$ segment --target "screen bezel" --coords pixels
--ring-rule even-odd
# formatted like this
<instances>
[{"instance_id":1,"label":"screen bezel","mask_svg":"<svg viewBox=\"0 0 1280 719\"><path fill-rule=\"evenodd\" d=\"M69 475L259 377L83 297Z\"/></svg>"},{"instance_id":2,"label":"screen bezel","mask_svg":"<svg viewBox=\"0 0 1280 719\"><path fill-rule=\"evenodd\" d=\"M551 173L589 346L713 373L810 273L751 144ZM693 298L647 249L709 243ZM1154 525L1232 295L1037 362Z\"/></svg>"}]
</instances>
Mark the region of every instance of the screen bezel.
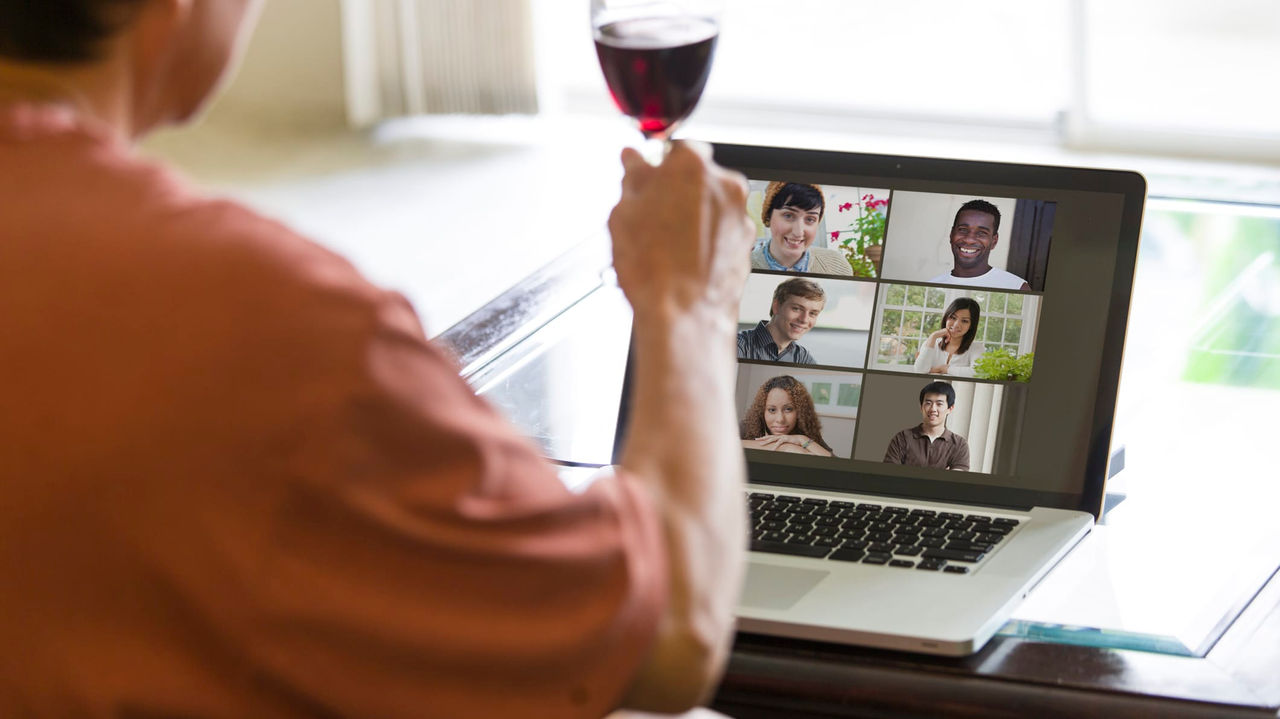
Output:
<instances>
[{"instance_id":1,"label":"screen bezel","mask_svg":"<svg viewBox=\"0 0 1280 719\"><path fill-rule=\"evenodd\" d=\"M1044 506L1085 511L1097 517L1101 515L1126 328L1146 192L1146 179L1131 171L839 152L742 145L714 144L715 162L754 178L802 175L836 185L867 177L883 178L886 182L921 180L1105 193L1124 196L1114 258L1115 268L1104 331L1100 371L1079 493L1059 493L971 483L910 478L849 469L802 468L748 460L749 481L789 488L833 489L897 497L1014 508ZM626 433L632 372L629 354L615 440L615 462Z\"/></svg>"}]
</instances>

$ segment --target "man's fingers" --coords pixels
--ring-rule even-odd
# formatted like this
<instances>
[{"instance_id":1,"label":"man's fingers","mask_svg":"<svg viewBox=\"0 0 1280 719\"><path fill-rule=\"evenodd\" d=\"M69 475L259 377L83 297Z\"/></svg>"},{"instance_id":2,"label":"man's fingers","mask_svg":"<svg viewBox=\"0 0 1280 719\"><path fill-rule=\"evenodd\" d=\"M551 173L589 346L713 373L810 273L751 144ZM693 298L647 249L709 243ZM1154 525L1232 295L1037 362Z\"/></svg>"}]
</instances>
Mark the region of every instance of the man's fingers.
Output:
<instances>
[{"instance_id":1,"label":"man's fingers","mask_svg":"<svg viewBox=\"0 0 1280 719\"><path fill-rule=\"evenodd\" d=\"M638 167L649 164L644 159L640 152L633 148L629 147L624 147L621 153L621 161L625 171L630 171Z\"/></svg>"},{"instance_id":2,"label":"man's fingers","mask_svg":"<svg viewBox=\"0 0 1280 719\"><path fill-rule=\"evenodd\" d=\"M710 162L713 156L712 148L710 144L700 141L680 140L673 142L672 153L681 148L690 150L700 157L705 161Z\"/></svg>"},{"instance_id":3,"label":"man's fingers","mask_svg":"<svg viewBox=\"0 0 1280 719\"><path fill-rule=\"evenodd\" d=\"M648 175L654 169L635 148L626 147L622 150L621 157L624 173L622 184L624 191L637 189Z\"/></svg>"}]
</instances>

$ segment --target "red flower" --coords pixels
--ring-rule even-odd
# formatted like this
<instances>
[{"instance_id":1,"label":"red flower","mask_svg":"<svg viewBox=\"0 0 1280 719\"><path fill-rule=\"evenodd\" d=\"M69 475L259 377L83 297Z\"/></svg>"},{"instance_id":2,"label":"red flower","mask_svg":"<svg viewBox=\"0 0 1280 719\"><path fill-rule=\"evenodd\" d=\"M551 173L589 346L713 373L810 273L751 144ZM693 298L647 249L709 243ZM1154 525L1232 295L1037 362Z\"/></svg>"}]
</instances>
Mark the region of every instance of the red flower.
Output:
<instances>
[{"instance_id":1,"label":"red flower","mask_svg":"<svg viewBox=\"0 0 1280 719\"><path fill-rule=\"evenodd\" d=\"M842 212L851 209L853 205L850 201L842 204L838 206L838 211Z\"/></svg>"},{"instance_id":2,"label":"red flower","mask_svg":"<svg viewBox=\"0 0 1280 719\"><path fill-rule=\"evenodd\" d=\"M830 233L831 236L831 240L838 240L839 236L840 233L838 231L834 231Z\"/></svg>"}]
</instances>

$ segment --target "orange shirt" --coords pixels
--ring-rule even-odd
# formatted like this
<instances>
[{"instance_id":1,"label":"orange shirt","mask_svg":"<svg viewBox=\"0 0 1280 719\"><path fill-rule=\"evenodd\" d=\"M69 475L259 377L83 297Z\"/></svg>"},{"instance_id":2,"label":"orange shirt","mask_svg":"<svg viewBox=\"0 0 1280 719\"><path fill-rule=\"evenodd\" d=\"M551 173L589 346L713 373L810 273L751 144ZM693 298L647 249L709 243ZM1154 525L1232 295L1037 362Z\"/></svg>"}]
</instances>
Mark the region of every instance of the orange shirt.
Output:
<instances>
[{"instance_id":1,"label":"orange shirt","mask_svg":"<svg viewBox=\"0 0 1280 719\"><path fill-rule=\"evenodd\" d=\"M450 358L427 341L407 301L366 283L346 261L233 203L206 199L93 126L55 107L0 106L0 532L0 716L509 716L600 717L616 704L652 642L666 590L660 525L642 487L626 476L598 482L582 495L568 492L534 448L459 379Z\"/></svg>"}]
</instances>

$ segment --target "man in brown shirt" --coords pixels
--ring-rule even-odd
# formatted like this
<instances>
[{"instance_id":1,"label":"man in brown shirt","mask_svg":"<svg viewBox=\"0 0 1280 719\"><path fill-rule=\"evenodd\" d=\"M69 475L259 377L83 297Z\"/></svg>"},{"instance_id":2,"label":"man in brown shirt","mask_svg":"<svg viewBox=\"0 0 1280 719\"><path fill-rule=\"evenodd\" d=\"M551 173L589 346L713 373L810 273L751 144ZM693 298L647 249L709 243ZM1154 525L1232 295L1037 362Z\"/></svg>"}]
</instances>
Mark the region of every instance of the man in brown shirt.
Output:
<instances>
[{"instance_id":1,"label":"man in brown shirt","mask_svg":"<svg viewBox=\"0 0 1280 719\"><path fill-rule=\"evenodd\" d=\"M969 467L969 449L965 438L946 429L945 423L955 404L955 392L952 386L946 382L936 381L928 384L920 392L922 424L899 431L890 441L883 460L889 463L967 471Z\"/></svg>"}]
</instances>

